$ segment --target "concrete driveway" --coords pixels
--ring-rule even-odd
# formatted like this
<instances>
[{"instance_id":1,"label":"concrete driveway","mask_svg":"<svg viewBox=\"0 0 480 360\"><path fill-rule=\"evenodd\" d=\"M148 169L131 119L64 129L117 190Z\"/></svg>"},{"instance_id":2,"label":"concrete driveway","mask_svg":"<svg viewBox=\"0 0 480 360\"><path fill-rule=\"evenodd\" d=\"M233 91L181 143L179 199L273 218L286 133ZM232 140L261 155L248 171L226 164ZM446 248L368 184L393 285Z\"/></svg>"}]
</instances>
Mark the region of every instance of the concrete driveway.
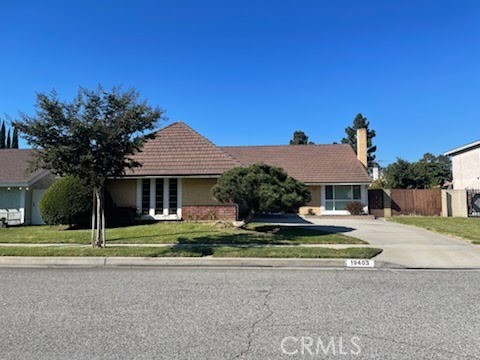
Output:
<instances>
[{"instance_id":1,"label":"concrete driveway","mask_svg":"<svg viewBox=\"0 0 480 360\"><path fill-rule=\"evenodd\" d=\"M384 250L375 260L410 268L480 268L480 246L471 244L465 241L456 239L419 228L395 223L379 219L375 220L369 219L313 218L304 219L296 217L286 217L264 218L260 221L270 222L287 223L293 226L305 226L318 228L329 232L340 233L367 241L370 244Z\"/></svg>"}]
</instances>

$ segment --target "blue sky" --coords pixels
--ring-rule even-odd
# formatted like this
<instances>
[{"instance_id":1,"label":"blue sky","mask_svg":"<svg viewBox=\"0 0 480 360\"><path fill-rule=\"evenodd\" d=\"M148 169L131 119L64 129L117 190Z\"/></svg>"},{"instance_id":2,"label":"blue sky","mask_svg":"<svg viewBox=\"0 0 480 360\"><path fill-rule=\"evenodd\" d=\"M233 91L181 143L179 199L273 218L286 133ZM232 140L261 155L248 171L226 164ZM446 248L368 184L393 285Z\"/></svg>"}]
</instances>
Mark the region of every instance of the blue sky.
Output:
<instances>
[{"instance_id":1,"label":"blue sky","mask_svg":"<svg viewBox=\"0 0 480 360\"><path fill-rule=\"evenodd\" d=\"M32 114L36 93L55 88L62 98L71 99L79 86L94 87L101 82L105 87L121 84L126 88L133 86L151 103L165 108L170 121L183 120L219 145L288 143L294 130L304 130L315 143L329 143L340 140L356 113L363 112L377 132L378 158L384 166L399 156L413 161L426 152L441 153L453 147L480 138L480 1L207 1L10 1L0 0L0 112L15 116L20 111Z\"/></svg>"}]
</instances>

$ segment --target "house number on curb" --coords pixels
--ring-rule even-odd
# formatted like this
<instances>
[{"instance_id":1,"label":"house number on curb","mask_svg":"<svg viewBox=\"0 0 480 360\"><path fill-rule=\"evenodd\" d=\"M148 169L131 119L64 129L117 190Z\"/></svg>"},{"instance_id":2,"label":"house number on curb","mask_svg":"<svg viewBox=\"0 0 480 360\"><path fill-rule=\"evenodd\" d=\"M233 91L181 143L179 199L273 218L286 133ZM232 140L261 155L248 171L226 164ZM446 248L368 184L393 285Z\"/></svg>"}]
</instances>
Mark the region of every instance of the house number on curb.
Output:
<instances>
[{"instance_id":1,"label":"house number on curb","mask_svg":"<svg viewBox=\"0 0 480 360\"><path fill-rule=\"evenodd\" d=\"M350 259L346 260L346 266L349 267L374 267L374 262L373 260L359 259Z\"/></svg>"}]
</instances>

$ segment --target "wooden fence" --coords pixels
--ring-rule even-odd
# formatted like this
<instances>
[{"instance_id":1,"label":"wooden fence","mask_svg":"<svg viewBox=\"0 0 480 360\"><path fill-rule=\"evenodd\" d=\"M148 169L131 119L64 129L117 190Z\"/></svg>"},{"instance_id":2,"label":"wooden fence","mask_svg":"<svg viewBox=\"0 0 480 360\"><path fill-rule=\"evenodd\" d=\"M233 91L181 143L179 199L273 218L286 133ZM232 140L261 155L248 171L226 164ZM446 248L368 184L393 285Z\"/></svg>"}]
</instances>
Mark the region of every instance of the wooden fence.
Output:
<instances>
[{"instance_id":1,"label":"wooden fence","mask_svg":"<svg viewBox=\"0 0 480 360\"><path fill-rule=\"evenodd\" d=\"M382 216L412 215L435 216L440 216L442 213L442 197L440 189L427 189L423 190L411 189L393 189L391 190L369 190L369 204L370 214L381 217Z\"/></svg>"}]
</instances>

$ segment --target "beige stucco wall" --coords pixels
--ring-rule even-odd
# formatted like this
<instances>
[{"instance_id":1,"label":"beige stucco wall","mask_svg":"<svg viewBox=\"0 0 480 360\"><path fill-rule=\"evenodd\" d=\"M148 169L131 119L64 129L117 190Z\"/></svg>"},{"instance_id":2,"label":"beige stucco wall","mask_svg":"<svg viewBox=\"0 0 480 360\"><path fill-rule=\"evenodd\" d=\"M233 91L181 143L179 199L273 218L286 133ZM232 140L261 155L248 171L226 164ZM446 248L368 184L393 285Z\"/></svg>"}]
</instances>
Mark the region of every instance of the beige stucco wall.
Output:
<instances>
[{"instance_id":1,"label":"beige stucco wall","mask_svg":"<svg viewBox=\"0 0 480 360\"><path fill-rule=\"evenodd\" d=\"M311 194L311 201L305 206L316 207L320 207L321 203L321 187L320 185L318 186L308 186L309 189Z\"/></svg>"},{"instance_id":2,"label":"beige stucco wall","mask_svg":"<svg viewBox=\"0 0 480 360\"><path fill-rule=\"evenodd\" d=\"M109 181L107 185L107 189L111 196L116 206L123 207L136 207L136 179L130 179L126 180L122 179L117 180L113 180Z\"/></svg>"},{"instance_id":3,"label":"beige stucco wall","mask_svg":"<svg viewBox=\"0 0 480 360\"><path fill-rule=\"evenodd\" d=\"M220 203L215 200L211 194L211 189L216 183L218 179L214 179L206 178L202 179L184 178L182 181L182 202L183 206L206 205L219 205Z\"/></svg>"},{"instance_id":4,"label":"beige stucco wall","mask_svg":"<svg viewBox=\"0 0 480 360\"><path fill-rule=\"evenodd\" d=\"M310 211L311 212L312 212L316 215L320 215L321 211L321 186L308 186L309 189L311 194L311 201L304 206L300 207L299 210L300 215L308 215Z\"/></svg>"},{"instance_id":5,"label":"beige stucco wall","mask_svg":"<svg viewBox=\"0 0 480 360\"><path fill-rule=\"evenodd\" d=\"M459 190L473 188L477 189L480 188L480 147L472 150L456 155L452 157L453 184L454 190Z\"/></svg>"},{"instance_id":6,"label":"beige stucco wall","mask_svg":"<svg viewBox=\"0 0 480 360\"><path fill-rule=\"evenodd\" d=\"M467 194L466 190L442 190L442 216L447 217L468 217Z\"/></svg>"}]
</instances>

